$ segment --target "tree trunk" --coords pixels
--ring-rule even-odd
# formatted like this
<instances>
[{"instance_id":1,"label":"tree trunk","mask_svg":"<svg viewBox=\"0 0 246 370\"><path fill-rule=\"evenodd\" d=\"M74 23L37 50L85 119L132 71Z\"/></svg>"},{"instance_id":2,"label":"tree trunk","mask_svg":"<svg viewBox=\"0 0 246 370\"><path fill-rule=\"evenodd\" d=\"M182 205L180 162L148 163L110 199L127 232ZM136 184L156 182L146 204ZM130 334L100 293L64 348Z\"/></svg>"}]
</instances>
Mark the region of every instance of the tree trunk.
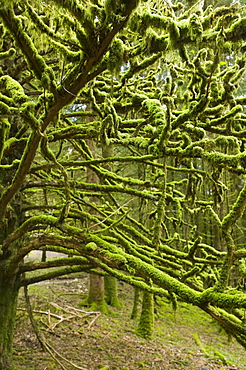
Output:
<instances>
[{"instance_id":1,"label":"tree trunk","mask_svg":"<svg viewBox=\"0 0 246 370\"><path fill-rule=\"evenodd\" d=\"M107 305L104 298L104 280L102 276L95 274L90 274L90 281L89 290L88 303L90 306L92 310L99 310L100 312L107 313Z\"/></svg>"},{"instance_id":2,"label":"tree trunk","mask_svg":"<svg viewBox=\"0 0 246 370\"><path fill-rule=\"evenodd\" d=\"M111 306L116 308L120 308L122 306L118 297L117 280L115 277L109 276L105 276L104 279L104 283L106 295L106 300L107 304Z\"/></svg>"},{"instance_id":3,"label":"tree trunk","mask_svg":"<svg viewBox=\"0 0 246 370\"><path fill-rule=\"evenodd\" d=\"M137 317L138 311L138 307L140 295L140 289L137 287L135 287L134 290L134 301L131 315L131 319L135 320Z\"/></svg>"},{"instance_id":4,"label":"tree trunk","mask_svg":"<svg viewBox=\"0 0 246 370\"><path fill-rule=\"evenodd\" d=\"M104 298L104 277L100 275L94 274L90 274L89 293L87 301L91 308L95 310L99 310L104 313L107 313L107 307L106 302ZM95 172L91 168L87 168L87 182L96 184L100 182ZM95 142L88 140L87 144L94 158L98 157L97 156L97 150ZM96 197L91 197L89 201L95 204L99 204L99 199ZM97 214L97 212L93 209L89 211L93 214ZM97 226L92 228L93 231L97 229ZM90 226L92 225L87 225Z\"/></svg>"},{"instance_id":5,"label":"tree trunk","mask_svg":"<svg viewBox=\"0 0 246 370\"><path fill-rule=\"evenodd\" d=\"M18 294L19 288L16 282L16 276L5 278L3 270L4 268L0 262L0 370L11 370L12 354L13 339L14 333L17 303Z\"/></svg>"},{"instance_id":6,"label":"tree trunk","mask_svg":"<svg viewBox=\"0 0 246 370\"><path fill-rule=\"evenodd\" d=\"M145 339L152 339L154 323L154 299L153 294L146 291L145 290L143 296L142 309L140 319L138 326L136 330L136 334L141 337Z\"/></svg>"},{"instance_id":7,"label":"tree trunk","mask_svg":"<svg viewBox=\"0 0 246 370\"><path fill-rule=\"evenodd\" d=\"M105 297L107 304L113 306L111 307L120 308L121 304L119 299L118 296L117 279L115 277L111 276L105 276L104 279L105 294L106 296ZM114 155L114 148L112 144L109 144L105 142L102 142L102 157L104 158L113 157ZM108 163L104 163L103 167L110 171L112 171L112 164ZM108 204L113 204L112 199L110 196L105 195L105 199L110 203Z\"/></svg>"}]
</instances>

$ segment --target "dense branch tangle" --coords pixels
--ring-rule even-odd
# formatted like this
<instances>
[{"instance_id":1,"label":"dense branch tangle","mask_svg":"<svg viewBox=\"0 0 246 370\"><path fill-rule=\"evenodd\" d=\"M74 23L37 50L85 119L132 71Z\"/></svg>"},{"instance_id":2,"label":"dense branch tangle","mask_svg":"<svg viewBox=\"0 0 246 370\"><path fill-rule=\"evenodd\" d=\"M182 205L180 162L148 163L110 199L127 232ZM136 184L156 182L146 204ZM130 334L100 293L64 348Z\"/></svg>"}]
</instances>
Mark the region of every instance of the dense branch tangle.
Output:
<instances>
[{"instance_id":1,"label":"dense branch tangle","mask_svg":"<svg viewBox=\"0 0 246 370\"><path fill-rule=\"evenodd\" d=\"M97 1L84 4L78 1L56 1L46 4L35 2L31 5L25 1L18 5L8 3L0 12L9 44L2 43L0 84L2 88L0 99L1 118L0 169L1 189L0 210L3 233L0 261L8 261L4 277L16 277L19 286L75 271L93 271L99 265L101 274L110 274L129 283L164 297L174 296L198 306L222 323L246 347L245 330L242 323L242 311L246 306L246 300L241 290L246 275L245 270L244 223L242 217L246 201L244 184L245 166L245 97L241 96L245 67L243 26L245 22L243 10L236 5L214 9L184 9L172 7L153 11L148 2L140 2L138 8L135 1ZM75 256L44 263L26 262L24 258L30 251L41 248ZM97 185L86 182L86 171L89 167L101 180ZM97 143L97 159L87 144L89 139ZM114 146L114 156L104 157L103 148ZM44 274L42 268L64 266L55 272ZM28 272L39 269L40 275L30 279ZM19 65L21 60L21 69L13 71L13 65ZM147 284L145 277L154 284ZM239 49L236 40L242 43Z\"/></svg>"}]
</instances>

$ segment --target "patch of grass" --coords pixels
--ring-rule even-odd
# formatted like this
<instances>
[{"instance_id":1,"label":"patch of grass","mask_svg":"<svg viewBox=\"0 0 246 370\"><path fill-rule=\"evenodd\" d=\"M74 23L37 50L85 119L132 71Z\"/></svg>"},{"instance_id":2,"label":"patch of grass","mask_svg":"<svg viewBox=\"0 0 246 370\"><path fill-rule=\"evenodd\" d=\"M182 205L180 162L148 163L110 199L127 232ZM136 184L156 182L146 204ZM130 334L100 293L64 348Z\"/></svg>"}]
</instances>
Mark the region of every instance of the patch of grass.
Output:
<instances>
[{"instance_id":1,"label":"patch of grass","mask_svg":"<svg viewBox=\"0 0 246 370\"><path fill-rule=\"evenodd\" d=\"M89 316L82 320L78 318L62 322L52 330L50 326L56 322L56 318L50 318L50 325L47 317L34 313L40 330L44 333L46 341L65 357L71 360L79 366L94 370L182 370L198 370L211 366L215 370L221 370L229 364L234 364L241 370L246 368L245 350L233 341L228 345L227 337L224 333L219 331L219 327L213 323L210 317L197 308L180 302L177 311L173 311L171 306L167 301L158 299L158 303L153 340L149 341L141 339L132 333L138 323L130 318L133 299L133 289L127 285L120 284L120 296L124 298L124 306L119 310L111 309L117 315L102 315L96 319L92 326L88 327L93 317ZM90 308L81 308L78 304L82 296L61 294L72 291L79 291L82 283L79 278L78 281L71 280L67 281L47 282L30 287L29 291L33 308L40 310L50 310L60 316L65 314L49 304L49 302L55 302L62 307L73 307L90 312ZM32 333L26 312L19 310L17 324L16 346L15 357L15 364L19 370L42 370L46 368L48 363L54 363L50 356L38 349L36 338L32 335L31 341L26 341L24 332ZM20 295L19 303L22 307L26 304ZM193 336L194 332L197 336L198 342ZM83 288L86 282L83 277ZM207 354L201 349L206 348Z\"/></svg>"}]
</instances>

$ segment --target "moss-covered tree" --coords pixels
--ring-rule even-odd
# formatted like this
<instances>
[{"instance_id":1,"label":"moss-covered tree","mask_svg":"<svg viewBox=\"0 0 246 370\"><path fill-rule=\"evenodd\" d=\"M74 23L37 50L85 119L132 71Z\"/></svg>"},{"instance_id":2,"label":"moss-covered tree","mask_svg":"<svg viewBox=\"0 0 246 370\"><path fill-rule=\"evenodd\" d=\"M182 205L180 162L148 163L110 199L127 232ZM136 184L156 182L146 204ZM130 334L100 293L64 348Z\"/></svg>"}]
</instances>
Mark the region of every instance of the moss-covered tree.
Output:
<instances>
[{"instance_id":1,"label":"moss-covered tree","mask_svg":"<svg viewBox=\"0 0 246 370\"><path fill-rule=\"evenodd\" d=\"M246 300L241 283L245 276L246 247L237 244L238 227L243 226L242 219L246 202L245 167L245 97L242 89L245 70L245 9L238 3L214 8L184 2L173 5L167 2L164 7L153 1L103 1L55 0L44 2L12 1L0 2L1 35L0 72L0 192L0 245L0 328L0 370L11 370L11 352L17 296L20 287L76 271L87 271L115 277L145 291L152 306L152 293L164 297L176 305L177 299L196 305L213 317L246 348L246 337L242 311L246 307ZM48 251L63 252L69 256L35 263L24 258L30 251L43 248ZM97 142L98 157L94 159L87 144L88 139ZM85 179L88 167L99 179L99 183L91 183ZM225 191L234 196L222 213ZM114 146L113 157L103 155L103 146ZM232 268L237 268L238 284L231 285ZM139 204L146 204L145 218L138 218ZM136 168L141 165L145 168L146 178L139 177ZM235 177L235 183L225 182L226 174ZM50 267L57 267L48 274L41 271ZM206 237L208 228L217 232ZM33 278L28 272L39 271Z\"/></svg>"}]
</instances>

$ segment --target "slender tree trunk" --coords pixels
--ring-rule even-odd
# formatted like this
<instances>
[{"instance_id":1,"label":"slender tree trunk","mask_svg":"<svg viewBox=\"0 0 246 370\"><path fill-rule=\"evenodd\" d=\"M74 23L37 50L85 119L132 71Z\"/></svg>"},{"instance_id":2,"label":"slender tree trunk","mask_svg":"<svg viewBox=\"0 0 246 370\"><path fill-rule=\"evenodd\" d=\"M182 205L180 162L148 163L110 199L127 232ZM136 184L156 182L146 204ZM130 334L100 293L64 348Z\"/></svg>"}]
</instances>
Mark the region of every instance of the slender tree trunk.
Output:
<instances>
[{"instance_id":1,"label":"slender tree trunk","mask_svg":"<svg viewBox=\"0 0 246 370\"><path fill-rule=\"evenodd\" d=\"M143 298L141 315L140 320L138 326L136 330L136 334L141 337L145 339L152 339L154 323L154 299L153 294L146 291L144 291Z\"/></svg>"},{"instance_id":2,"label":"slender tree trunk","mask_svg":"<svg viewBox=\"0 0 246 370\"><path fill-rule=\"evenodd\" d=\"M104 282L105 292L106 296L105 297L107 304L111 305L113 307L118 308L122 307L118 297L117 279L115 277L109 276L105 276L104 278ZM112 144L102 143L102 157L104 158L113 157L114 155L114 148ZM103 166L108 170L112 170L112 165L107 163ZM112 198L106 196L107 201L111 204L112 204Z\"/></svg>"},{"instance_id":3,"label":"slender tree trunk","mask_svg":"<svg viewBox=\"0 0 246 370\"><path fill-rule=\"evenodd\" d=\"M19 288L16 282L16 276L5 278L4 273L4 267L0 262L0 370L11 370L13 338L14 334L15 322L17 305L17 301Z\"/></svg>"},{"instance_id":4,"label":"slender tree trunk","mask_svg":"<svg viewBox=\"0 0 246 370\"><path fill-rule=\"evenodd\" d=\"M147 339L151 339L152 337L154 325L154 298L153 294L146 291L144 291L143 294L142 309L137 329L136 330L136 334L143 338ZM139 217L140 222L144 222L146 227L152 227L149 217L147 222L146 219L146 214L149 214L150 210L148 204L145 204L146 208L145 212L143 207L140 208ZM159 242L158 238L161 234L161 224L159 224L160 229L158 231L157 220L155 220L153 228L154 228L154 235L152 239L153 244L158 249ZM139 291L135 290L134 304L131 316L133 318L137 315L137 311L139 295ZM144 170L139 176L142 180L146 180L146 173ZM164 203L163 205L163 209L159 208L159 212L164 210ZM137 170L141 171L141 167ZM157 214L157 208L156 211ZM164 217L161 218L164 219Z\"/></svg>"},{"instance_id":5,"label":"slender tree trunk","mask_svg":"<svg viewBox=\"0 0 246 370\"><path fill-rule=\"evenodd\" d=\"M108 304L113 307L118 308L122 307L118 297L117 280L115 277L111 276L106 276L104 277L105 295L106 293L105 297L107 304Z\"/></svg>"},{"instance_id":6,"label":"slender tree trunk","mask_svg":"<svg viewBox=\"0 0 246 370\"><path fill-rule=\"evenodd\" d=\"M107 313L107 305L104 298L104 280L102 276L95 274L90 274L90 281L89 290L88 303L93 310L99 310L100 312Z\"/></svg>"},{"instance_id":7,"label":"slender tree trunk","mask_svg":"<svg viewBox=\"0 0 246 370\"><path fill-rule=\"evenodd\" d=\"M102 312L107 313L107 307L106 302L104 296L104 277L96 274L90 274L89 292L88 299L88 303L94 310L98 310ZM87 182L92 183L97 183L100 181L99 180L96 174L92 169L88 168L87 171ZM95 158L97 157L97 150L96 145L93 141L88 141L88 145L92 153ZM96 204L100 203L97 197L93 197L89 200L95 204ZM91 210L90 212L95 213L96 215L96 211ZM95 227L92 229L94 230L97 228Z\"/></svg>"},{"instance_id":8,"label":"slender tree trunk","mask_svg":"<svg viewBox=\"0 0 246 370\"><path fill-rule=\"evenodd\" d=\"M137 318L138 312L138 307L140 295L140 289L137 287L135 287L134 290L134 301L131 315L131 319L135 320Z\"/></svg>"}]
</instances>

